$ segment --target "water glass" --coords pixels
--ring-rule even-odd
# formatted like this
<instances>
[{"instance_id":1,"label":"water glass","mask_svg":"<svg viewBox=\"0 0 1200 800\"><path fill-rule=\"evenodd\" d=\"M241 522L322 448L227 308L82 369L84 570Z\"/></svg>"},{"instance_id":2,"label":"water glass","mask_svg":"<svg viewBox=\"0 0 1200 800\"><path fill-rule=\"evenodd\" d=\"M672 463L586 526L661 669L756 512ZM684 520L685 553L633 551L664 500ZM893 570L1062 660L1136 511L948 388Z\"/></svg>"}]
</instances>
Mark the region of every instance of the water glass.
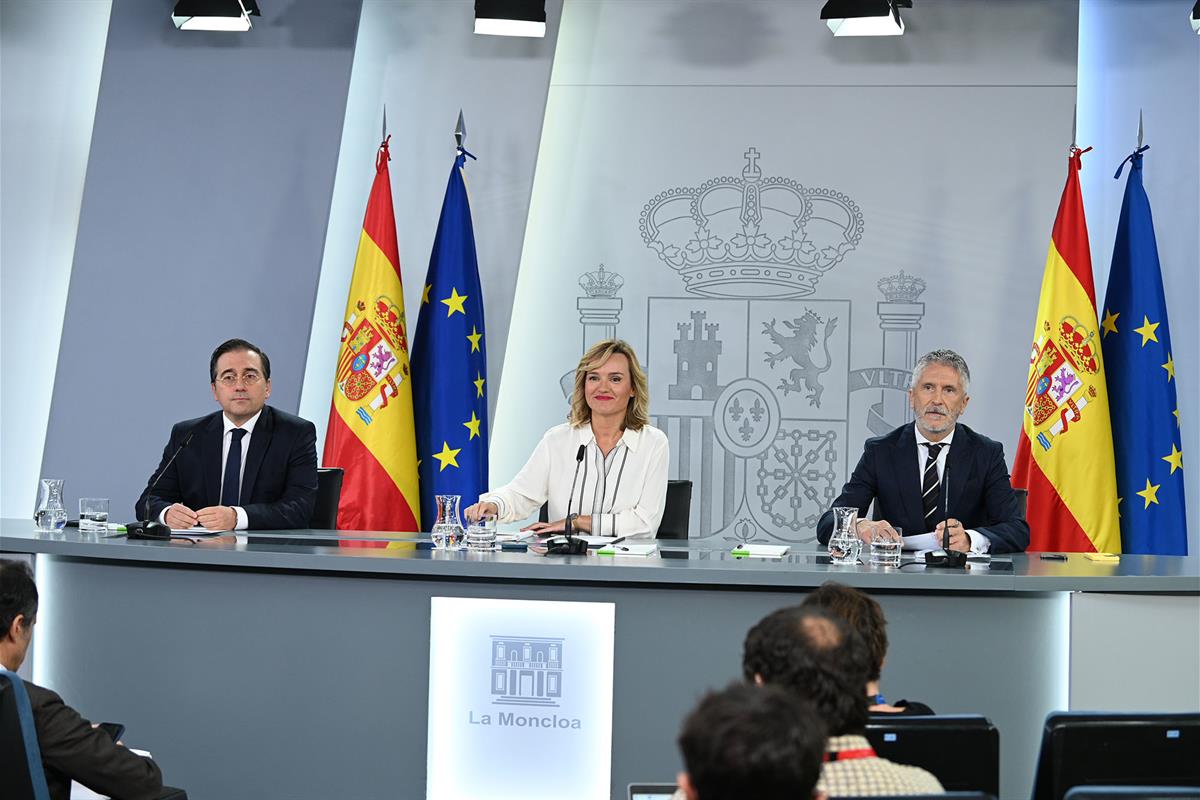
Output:
<instances>
[{"instance_id":1,"label":"water glass","mask_svg":"<svg viewBox=\"0 0 1200 800\"><path fill-rule=\"evenodd\" d=\"M831 563L838 565L857 565L862 543L856 531L858 508L850 507L834 507L834 529L828 545Z\"/></svg>"},{"instance_id":2,"label":"water glass","mask_svg":"<svg viewBox=\"0 0 1200 800\"><path fill-rule=\"evenodd\" d=\"M466 530L465 539L466 549L476 551L492 551L496 548L497 534L496 520L492 518L484 517L473 523Z\"/></svg>"},{"instance_id":3,"label":"water glass","mask_svg":"<svg viewBox=\"0 0 1200 800\"><path fill-rule=\"evenodd\" d=\"M877 530L872 533L870 545L870 563L871 567L899 568L901 561L902 542L898 539L892 540L881 530ZM898 536L902 536L902 528L893 526Z\"/></svg>"},{"instance_id":4,"label":"water glass","mask_svg":"<svg viewBox=\"0 0 1200 800\"><path fill-rule=\"evenodd\" d=\"M94 535L106 533L109 513L109 498L79 498L79 530L81 535Z\"/></svg>"}]
</instances>

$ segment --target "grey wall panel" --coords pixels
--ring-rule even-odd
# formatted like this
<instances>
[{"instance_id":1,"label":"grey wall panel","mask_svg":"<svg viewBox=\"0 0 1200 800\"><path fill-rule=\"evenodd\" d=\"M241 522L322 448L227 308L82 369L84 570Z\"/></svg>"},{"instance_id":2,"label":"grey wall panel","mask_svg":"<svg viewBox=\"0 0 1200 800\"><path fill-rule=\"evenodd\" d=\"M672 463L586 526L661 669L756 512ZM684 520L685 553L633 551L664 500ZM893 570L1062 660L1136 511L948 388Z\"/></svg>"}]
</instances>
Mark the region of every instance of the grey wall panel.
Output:
<instances>
[{"instance_id":1,"label":"grey wall panel","mask_svg":"<svg viewBox=\"0 0 1200 800\"><path fill-rule=\"evenodd\" d=\"M358 0L334 3L309 0L271 3L250 33L226 34L176 31L170 20L170 4L117 0L113 5L41 473L66 478L68 509L81 494L110 497L117 520L132 516L132 504L157 461L171 422L215 409L206 374L212 347L229 336L242 336L260 344L272 357L274 391L270 402L289 411L297 409L360 8Z\"/></svg>"},{"instance_id":2,"label":"grey wall panel","mask_svg":"<svg viewBox=\"0 0 1200 800\"><path fill-rule=\"evenodd\" d=\"M1200 599L1193 595L1132 596L1094 593L1071 594L1070 655L1070 709L1084 711L1195 711L1200 709L1200 686L1195 669L1196 656L1200 651Z\"/></svg>"}]
</instances>

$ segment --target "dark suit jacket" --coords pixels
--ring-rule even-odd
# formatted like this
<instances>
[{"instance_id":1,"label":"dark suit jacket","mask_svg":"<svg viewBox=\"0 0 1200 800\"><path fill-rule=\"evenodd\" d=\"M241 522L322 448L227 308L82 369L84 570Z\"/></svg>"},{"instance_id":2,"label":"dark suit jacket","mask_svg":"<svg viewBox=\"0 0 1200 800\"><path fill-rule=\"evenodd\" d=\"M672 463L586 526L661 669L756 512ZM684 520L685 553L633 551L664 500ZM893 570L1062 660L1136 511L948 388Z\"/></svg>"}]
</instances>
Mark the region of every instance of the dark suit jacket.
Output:
<instances>
[{"instance_id":1,"label":"dark suit jacket","mask_svg":"<svg viewBox=\"0 0 1200 800\"><path fill-rule=\"evenodd\" d=\"M992 553L1023 552L1029 543L1029 527L1020 515L1001 444L958 423L948 457L949 514L960 521L966 529L976 530L990 540ZM862 516L874 499L874 517L902 527L905 535L926 532L914 424L909 423L883 436L867 440L862 456L833 506L856 506ZM830 508L818 522L818 541L826 545L832 533L833 515ZM946 503L944 481L939 507Z\"/></svg>"},{"instance_id":2,"label":"dark suit jacket","mask_svg":"<svg viewBox=\"0 0 1200 800\"><path fill-rule=\"evenodd\" d=\"M107 733L93 727L54 692L25 681L24 686L29 697L48 787L52 800L69 800L71 780L75 780L101 794L109 795L117 800L140 800L158 797L163 789L160 769L152 760L136 755L126 748L115 744Z\"/></svg>"},{"instance_id":3,"label":"dark suit jacket","mask_svg":"<svg viewBox=\"0 0 1200 800\"><path fill-rule=\"evenodd\" d=\"M246 512L249 530L309 528L315 503L317 488L317 466L314 425L306 420L265 405L250 439L242 481L241 506ZM206 416L178 423L173 428L161 461L136 504L136 518L142 519L149 499L150 518L157 519L164 509L177 501L195 510L221 504L223 412L219 411ZM195 431L192 440L163 474L151 495L150 484L190 432Z\"/></svg>"}]
</instances>

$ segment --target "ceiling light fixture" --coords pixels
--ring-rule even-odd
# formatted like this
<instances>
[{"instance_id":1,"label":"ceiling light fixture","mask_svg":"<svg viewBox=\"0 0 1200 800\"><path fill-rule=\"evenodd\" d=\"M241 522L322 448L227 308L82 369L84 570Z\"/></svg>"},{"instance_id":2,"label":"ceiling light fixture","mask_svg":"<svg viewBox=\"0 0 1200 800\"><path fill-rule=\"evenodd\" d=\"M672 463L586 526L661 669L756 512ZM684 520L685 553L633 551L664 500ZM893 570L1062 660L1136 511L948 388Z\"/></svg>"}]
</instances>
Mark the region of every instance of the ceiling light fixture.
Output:
<instances>
[{"instance_id":1,"label":"ceiling light fixture","mask_svg":"<svg viewBox=\"0 0 1200 800\"><path fill-rule=\"evenodd\" d=\"M475 0L475 34L535 37L544 37L546 28L545 0Z\"/></svg>"},{"instance_id":2,"label":"ceiling light fixture","mask_svg":"<svg viewBox=\"0 0 1200 800\"><path fill-rule=\"evenodd\" d=\"M899 8L912 8L912 0L828 0L822 8L821 17L827 24L834 36L885 36L902 35L904 31L904 23L899 14Z\"/></svg>"},{"instance_id":3,"label":"ceiling light fixture","mask_svg":"<svg viewBox=\"0 0 1200 800\"><path fill-rule=\"evenodd\" d=\"M245 32L252 28L251 16L261 16L255 0L178 0L174 8L172 19L177 29L236 32Z\"/></svg>"}]
</instances>

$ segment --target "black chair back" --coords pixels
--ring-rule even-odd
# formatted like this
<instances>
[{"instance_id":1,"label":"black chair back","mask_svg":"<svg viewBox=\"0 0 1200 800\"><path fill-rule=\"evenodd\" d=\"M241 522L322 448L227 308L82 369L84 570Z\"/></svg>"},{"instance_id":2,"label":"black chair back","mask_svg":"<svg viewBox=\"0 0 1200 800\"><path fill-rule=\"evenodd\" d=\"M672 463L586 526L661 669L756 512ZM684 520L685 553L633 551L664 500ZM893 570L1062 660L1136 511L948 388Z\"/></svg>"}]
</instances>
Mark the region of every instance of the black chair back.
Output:
<instances>
[{"instance_id":1,"label":"black chair back","mask_svg":"<svg viewBox=\"0 0 1200 800\"><path fill-rule=\"evenodd\" d=\"M0 748L0 796L9 798L26 797L36 800L50 800L41 759L32 712L24 686L15 674L0 670L0 740L3 744Z\"/></svg>"},{"instance_id":2,"label":"black chair back","mask_svg":"<svg viewBox=\"0 0 1200 800\"><path fill-rule=\"evenodd\" d=\"M1034 800L1063 800L1070 789L1079 786L1200 786L1200 712L1180 713L1109 713L1062 712L1050 714L1046 719L1037 765L1033 795Z\"/></svg>"},{"instance_id":3,"label":"black chair back","mask_svg":"<svg viewBox=\"0 0 1200 800\"><path fill-rule=\"evenodd\" d=\"M1186 787L1140 786L1091 786L1087 787L1074 787L1066 793L1065 800L1200 800L1200 786Z\"/></svg>"},{"instance_id":4,"label":"black chair back","mask_svg":"<svg viewBox=\"0 0 1200 800\"><path fill-rule=\"evenodd\" d=\"M1028 495L1028 490L1023 488L1014 488L1014 493L1017 501L1019 517L1023 520L1026 520Z\"/></svg>"},{"instance_id":5,"label":"black chair back","mask_svg":"<svg viewBox=\"0 0 1200 800\"><path fill-rule=\"evenodd\" d=\"M343 468L318 468L318 487L316 501L312 518L309 528L323 530L335 530L337 526L338 509L344 474Z\"/></svg>"},{"instance_id":6,"label":"black chair back","mask_svg":"<svg viewBox=\"0 0 1200 800\"><path fill-rule=\"evenodd\" d=\"M898 715L894 720L872 717L867 724L866 736L880 757L899 763L920 767L933 774L947 791L973 791L999 795L999 732L987 718L979 715L908 717Z\"/></svg>"},{"instance_id":7,"label":"black chair back","mask_svg":"<svg viewBox=\"0 0 1200 800\"><path fill-rule=\"evenodd\" d=\"M691 480L668 480L663 514L657 534L657 539L674 540L685 540L689 538L690 508L693 484Z\"/></svg>"}]
</instances>

